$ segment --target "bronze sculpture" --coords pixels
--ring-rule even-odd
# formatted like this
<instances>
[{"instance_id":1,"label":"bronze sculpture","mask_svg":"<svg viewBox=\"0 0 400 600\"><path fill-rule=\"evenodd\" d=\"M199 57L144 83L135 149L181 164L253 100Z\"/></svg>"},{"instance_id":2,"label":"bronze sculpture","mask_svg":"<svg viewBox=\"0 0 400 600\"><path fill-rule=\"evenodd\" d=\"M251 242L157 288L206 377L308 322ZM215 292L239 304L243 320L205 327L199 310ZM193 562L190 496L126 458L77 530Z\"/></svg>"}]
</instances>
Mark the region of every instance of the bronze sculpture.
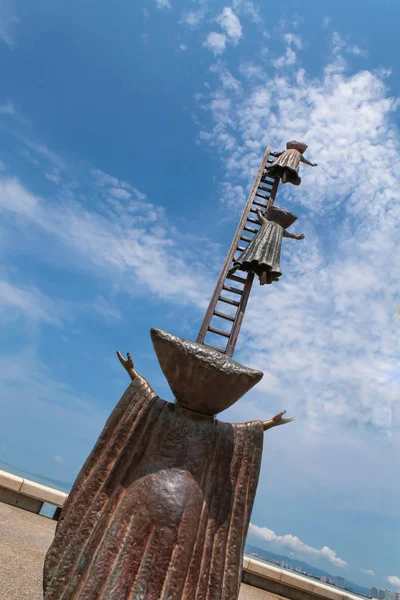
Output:
<instances>
[{"instance_id":1,"label":"bronze sculpture","mask_svg":"<svg viewBox=\"0 0 400 600\"><path fill-rule=\"evenodd\" d=\"M316 167L317 163L310 163L303 155L308 146L302 142L292 141L287 143L285 151L272 153L270 154L278 159L267 169L267 175L271 177L278 178L284 183L290 183L297 186L301 184L301 179L298 173L300 162L308 165L312 167Z\"/></svg>"},{"instance_id":2,"label":"bronze sculpture","mask_svg":"<svg viewBox=\"0 0 400 600\"><path fill-rule=\"evenodd\" d=\"M269 207L267 219L258 209L257 214L261 226L257 233L246 248L242 253L239 258L234 261L234 265L230 272L232 274L238 269L244 271L250 271L257 274L260 281L260 285L270 284L274 281L278 281L282 273L280 266L280 260L282 237L299 240L304 239L304 234L292 234L287 232L286 229L297 220L296 216L289 212L275 206Z\"/></svg>"},{"instance_id":3,"label":"bronze sculpture","mask_svg":"<svg viewBox=\"0 0 400 600\"><path fill-rule=\"evenodd\" d=\"M44 573L44 600L140 600L234 600L238 595L244 544L257 485L265 430L291 421L280 413L269 421L234 424L220 422L214 416L235 402L262 378L262 373L245 367L223 354L199 344L153 329L151 335L159 362L175 397L175 404L159 399L145 379L138 374L129 355L127 360L117 355L133 381L110 416L96 444L74 484L58 523L55 539L47 554Z\"/></svg>"}]
</instances>

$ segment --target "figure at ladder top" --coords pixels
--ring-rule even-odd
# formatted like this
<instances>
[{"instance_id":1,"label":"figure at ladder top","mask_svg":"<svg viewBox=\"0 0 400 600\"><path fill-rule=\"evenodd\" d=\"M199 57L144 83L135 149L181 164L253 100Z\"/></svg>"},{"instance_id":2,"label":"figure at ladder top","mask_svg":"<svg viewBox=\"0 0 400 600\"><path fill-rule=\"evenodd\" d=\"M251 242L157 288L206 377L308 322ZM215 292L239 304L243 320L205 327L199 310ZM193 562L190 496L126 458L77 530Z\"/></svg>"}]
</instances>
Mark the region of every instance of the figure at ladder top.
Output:
<instances>
[{"instance_id":1,"label":"figure at ladder top","mask_svg":"<svg viewBox=\"0 0 400 600\"><path fill-rule=\"evenodd\" d=\"M302 142L292 141L287 143L287 148L285 151L272 153L271 155L278 158L267 170L268 175L272 177L279 177L283 183L291 183L297 186L301 184L301 179L298 174L299 164L301 162L315 168L317 163L312 163L303 157L303 155L308 146Z\"/></svg>"},{"instance_id":2,"label":"figure at ladder top","mask_svg":"<svg viewBox=\"0 0 400 600\"><path fill-rule=\"evenodd\" d=\"M291 213L280 208L273 206L268 211L267 219L262 215L261 211L257 211L258 218L261 225L260 229L239 258L235 260L234 267L228 272L232 274L238 269L245 271L252 272L258 275L260 281L260 285L270 284L274 281L278 281L282 273L280 266L280 260L282 237L299 240L304 239L304 234L297 235L289 233L285 230L298 219Z\"/></svg>"}]
</instances>

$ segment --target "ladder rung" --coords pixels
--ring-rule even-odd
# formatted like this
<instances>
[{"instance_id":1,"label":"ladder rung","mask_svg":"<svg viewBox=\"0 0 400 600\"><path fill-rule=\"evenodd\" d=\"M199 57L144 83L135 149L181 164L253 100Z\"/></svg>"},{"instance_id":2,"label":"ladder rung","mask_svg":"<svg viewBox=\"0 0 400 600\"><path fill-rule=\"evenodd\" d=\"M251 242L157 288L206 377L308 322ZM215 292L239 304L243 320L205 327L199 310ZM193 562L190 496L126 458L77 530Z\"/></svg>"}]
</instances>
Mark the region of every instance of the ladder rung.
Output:
<instances>
[{"instance_id":1,"label":"ladder rung","mask_svg":"<svg viewBox=\"0 0 400 600\"><path fill-rule=\"evenodd\" d=\"M259 230L248 226L245 226L244 229L246 231L256 234L258 231Z\"/></svg>"},{"instance_id":2,"label":"ladder rung","mask_svg":"<svg viewBox=\"0 0 400 600\"><path fill-rule=\"evenodd\" d=\"M258 193L255 194L255 195L260 198L267 201L269 200L269 196L265 196Z\"/></svg>"},{"instance_id":3,"label":"ladder rung","mask_svg":"<svg viewBox=\"0 0 400 600\"><path fill-rule=\"evenodd\" d=\"M266 208L267 206L267 204L264 204L254 200L253 203L254 204L257 206L261 206L259 207Z\"/></svg>"},{"instance_id":4,"label":"ladder rung","mask_svg":"<svg viewBox=\"0 0 400 600\"><path fill-rule=\"evenodd\" d=\"M225 352L227 351L222 349L209 344L203 343L203 345L207 347L217 351L224 354L227 353Z\"/></svg>"},{"instance_id":5,"label":"ladder rung","mask_svg":"<svg viewBox=\"0 0 400 600\"><path fill-rule=\"evenodd\" d=\"M254 219L254 218L249 216L248 218L247 216L247 221L251 222L252 223L258 224L258 225L260 224L258 220L259 219Z\"/></svg>"},{"instance_id":6,"label":"ladder rung","mask_svg":"<svg viewBox=\"0 0 400 600\"><path fill-rule=\"evenodd\" d=\"M247 236L242 236L239 238L243 241L247 242L251 242L253 240L250 238L245 237Z\"/></svg>"},{"instance_id":7,"label":"ladder rung","mask_svg":"<svg viewBox=\"0 0 400 600\"><path fill-rule=\"evenodd\" d=\"M224 337L229 338L231 334L219 329L209 326L208 329L208 331L215 334L220 335Z\"/></svg>"},{"instance_id":8,"label":"ladder rung","mask_svg":"<svg viewBox=\"0 0 400 600\"><path fill-rule=\"evenodd\" d=\"M237 288L224 285L223 286L223 290L240 295L242 295L243 292L244 291Z\"/></svg>"},{"instance_id":9,"label":"ladder rung","mask_svg":"<svg viewBox=\"0 0 400 600\"><path fill-rule=\"evenodd\" d=\"M223 319L227 320L231 322L233 322L235 321L235 317L228 315L225 314L218 311L214 311L213 315Z\"/></svg>"},{"instance_id":10,"label":"ladder rung","mask_svg":"<svg viewBox=\"0 0 400 600\"><path fill-rule=\"evenodd\" d=\"M235 281L243 284L243 285L245 284L247 280L239 277L233 274L228 274L227 277L228 278Z\"/></svg>"},{"instance_id":11,"label":"ladder rung","mask_svg":"<svg viewBox=\"0 0 400 600\"><path fill-rule=\"evenodd\" d=\"M232 305L238 307L240 303L234 300L229 299L221 296L219 296L219 300L221 301Z\"/></svg>"},{"instance_id":12,"label":"ladder rung","mask_svg":"<svg viewBox=\"0 0 400 600\"><path fill-rule=\"evenodd\" d=\"M242 252L246 249L244 247L238 246L237 245L237 250L241 252Z\"/></svg>"},{"instance_id":13,"label":"ladder rung","mask_svg":"<svg viewBox=\"0 0 400 600\"><path fill-rule=\"evenodd\" d=\"M269 193L272 191L272 184L264 184L264 186L269 185L271 186L269 187L263 187L260 182L260 185L258 186L258 190Z\"/></svg>"},{"instance_id":14,"label":"ladder rung","mask_svg":"<svg viewBox=\"0 0 400 600\"><path fill-rule=\"evenodd\" d=\"M268 185L272 186L274 182L274 180L273 178L268 176L264 176L260 181L261 182ZM267 177L272 180L273 181L268 181L267 178Z\"/></svg>"}]
</instances>

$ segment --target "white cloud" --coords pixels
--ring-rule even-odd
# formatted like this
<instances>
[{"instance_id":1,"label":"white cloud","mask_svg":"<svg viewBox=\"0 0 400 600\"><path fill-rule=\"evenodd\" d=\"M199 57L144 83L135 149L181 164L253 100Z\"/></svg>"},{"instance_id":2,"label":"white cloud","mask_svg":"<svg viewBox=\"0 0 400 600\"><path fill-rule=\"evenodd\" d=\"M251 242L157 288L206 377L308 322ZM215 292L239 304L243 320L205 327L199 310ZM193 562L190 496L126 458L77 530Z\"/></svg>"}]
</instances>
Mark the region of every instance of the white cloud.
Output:
<instances>
[{"instance_id":1,"label":"white cloud","mask_svg":"<svg viewBox=\"0 0 400 600\"><path fill-rule=\"evenodd\" d=\"M236 42L242 37L242 27L239 18L235 14L230 7L225 7L220 15L217 20L222 28L226 33L229 38Z\"/></svg>"},{"instance_id":2,"label":"white cloud","mask_svg":"<svg viewBox=\"0 0 400 600\"><path fill-rule=\"evenodd\" d=\"M24 140L24 144L33 152L37 155L56 165L60 169L64 169L65 165L64 161L54 152L50 150L43 144L33 142L29 140Z\"/></svg>"},{"instance_id":3,"label":"white cloud","mask_svg":"<svg viewBox=\"0 0 400 600\"><path fill-rule=\"evenodd\" d=\"M60 171L58 168L54 168L52 173L45 172L45 177L50 181L58 185L60 183L61 179L60 175Z\"/></svg>"},{"instance_id":4,"label":"white cloud","mask_svg":"<svg viewBox=\"0 0 400 600\"><path fill-rule=\"evenodd\" d=\"M62 464L64 461L63 457L61 456L54 456L53 459L57 464Z\"/></svg>"},{"instance_id":5,"label":"white cloud","mask_svg":"<svg viewBox=\"0 0 400 600\"><path fill-rule=\"evenodd\" d=\"M0 105L0 115L14 115L15 113L15 111L13 105L9 100L7 103Z\"/></svg>"},{"instance_id":6,"label":"white cloud","mask_svg":"<svg viewBox=\"0 0 400 600\"><path fill-rule=\"evenodd\" d=\"M259 7L252 2L248 0L233 0L232 5L236 12L238 13L247 15L253 22L257 23L261 23L260 11Z\"/></svg>"},{"instance_id":7,"label":"white cloud","mask_svg":"<svg viewBox=\"0 0 400 600\"><path fill-rule=\"evenodd\" d=\"M108 191L109 194L115 198L121 200L129 200L132 196L132 195L128 190L119 188L110 188Z\"/></svg>"},{"instance_id":8,"label":"white cloud","mask_svg":"<svg viewBox=\"0 0 400 600\"><path fill-rule=\"evenodd\" d=\"M15 13L15 9L13 0L1 0L0 5L0 40L12 49L16 45L15 36L15 27L19 20Z\"/></svg>"},{"instance_id":9,"label":"white cloud","mask_svg":"<svg viewBox=\"0 0 400 600\"><path fill-rule=\"evenodd\" d=\"M285 33L283 37L285 41L288 45L292 45L294 46L298 49L302 49L303 47L303 43L300 36L297 35L292 33Z\"/></svg>"},{"instance_id":10,"label":"white cloud","mask_svg":"<svg viewBox=\"0 0 400 600\"><path fill-rule=\"evenodd\" d=\"M203 308L207 297L205 290L210 288L213 283L207 279L205 265L200 262L197 244L202 243L206 253L207 241L194 240L183 232L178 232L169 225L163 208L144 200L145 196L125 182L121 182L99 171L93 171L91 191L97 200L90 209L81 201L82 195L66 188L61 190L55 202L33 196L17 179L0 178L0 209L8 219L7 226L9 231L14 225L14 216L20 224L23 218L26 227L38 229L52 238L54 243L80 256L80 268L87 268L95 276L115 281L117 288L141 290L139 288L149 289L157 296L180 303L192 303ZM129 192L115 197L115 189Z\"/></svg>"},{"instance_id":11,"label":"white cloud","mask_svg":"<svg viewBox=\"0 0 400 600\"><path fill-rule=\"evenodd\" d=\"M329 16L325 17L324 16L323 23L323 27L326 28L330 25L331 21L331 17Z\"/></svg>"},{"instance_id":12,"label":"white cloud","mask_svg":"<svg viewBox=\"0 0 400 600\"><path fill-rule=\"evenodd\" d=\"M279 536L274 531L264 527L260 527L251 523L249 527L249 536L259 539L266 543L270 546L278 550L293 552L297 556L308 558L321 558L327 560L336 567L344 568L347 566L347 562L337 556L336 552L326 546L322 547L321 549L317 549L304 543L296 536L289 534Z\"/></svg>"},{"instance_id":13,"label":"white cloud","mask_svg":"<svg viewBox=\"0 0 400 600\"><path fill-rule=\"evenodd\" d=\"M370 569L360 569L360 571L364 574L372 576L375 576L376 575L375 571L374 571Z\"/></svg>"},{"instance_id":14,"label":"white cloud","mask_svg":"<svg viewBox=\"0 0 400 600\"><path fill-rule=\"evenodd\" d=\"M5 280L0 280L0 313L5 320L15 319L19 319L21 314L26 317L35 321L41 321L48 324L55 325L61 325L60 319L56 315L56 308L52 300L48 298L35 288L19 287Z\"/></svg>"},{"instance_id":15,"label":"white cloud","mask_svg":"<svg viewBox=\"0 0 400 600\"><path fill-rule=\"evenodd\" d=\"M172 6L169 0L156 0L156 5L158 9L171 9L172 7Z\"/></svg>"},{"instance_id":16,"label":"white cloud","mask_svg":"<svg viewBox=\"0 0 400 600\"><path fill-rule=\"evenodd\" d=\"M220 33L214 32L208 33L208 35L203 45L212 51L216 55L221 54L226 48L227 39L225 35Z\"/></svg>"},{"instance_id":17,"label":"white cloud","mask_svg":"<svg viewBox=\"0 0 400 600\"><path fill-rule=\"evenodd\" d=\"M293 65L296 64L297 60L297 56L296 54L291 47L287 47L285 54L276 59L272 60L272 64L276 69L280 69L286 66L288 67Z\"/></svg>"},{"instance_id":18,"label":"white cloud","mask_svg":"<svg viewBox=\"0 0 400 600\"><path fill-rule=\"evenodd\" d=\"M245 320L241 341L238 346L241 361L259 368L266 373L260 385L273 402L286 408L306 422L310 432L344 427L350 431L356 428L387 434L391 433L392 406L400 394L398 374L398 326L396 311L400 298L397 284L400 268L397 247L398 229L400 225L400 181L396 167L400 159L399 137L393 117L399 101L388 96L386 86L379 74L366 71L347 74L345 61L336 47L335 60L327 65L321 79L309 78L303 70L289 69L285 78L279 74L272 78L249 80L242 86L240 74L231 76L239 81L234 90L225 84L229 77L218 72L219 82L202 104L213 118L214 127L202 130L201 139L219 151L229 185L249 188L266 146L281 150L288 139L302 139L309 144L308 159L320 163L317 169L301 168L303 183L299 188L281 186L278 200L296 213L301 206L302 215L293 230L306 232L305 242L285 241L281 263L284 273L280 282L267 288L254 287ZM268 322L268 335L260 326L260 315L275 315ZM243 196L238 194L237 212L243 205Z\"/></svg>"},{"instance_id":19,"label":"white cloud","mask_svg":"<svg viewBox=\"0 0 400 600\"><path fill-rule=\"evenodd\" d=\"M183 51L187 50L187 46L184 44L180 44L179 49L181 50L179 51Z\"/></svg>"},{"instance_id":20,"label":"white cloud","mask_svg":"<svg viewBox=\"0 0 400 600\"><path fill-rule=\"evenodd\" d=\"M389 576L387 579L391 585L399 589L400 589L400 577L396 576Z\"/></svg>"},{"instance_id":21,"label":"white cloud","mask_svg":"<svg viewBox=\"0 0 400 600\"><path fill-rule=\"evenodd\" d=\"M298 35L291 33L287 33L282 36L287 45L285 54L276 59L271 61L273 65L276 69L280 69L284 67L290 67L296 64L297 60L297 56L293 48L294 46L297 50L301 50L303 48L303 44L301 39Z\"/></svg>"},{"instance_id":22,"label":"white cloud","mask_svg":"<svg viewBox=\"0 0 400 600\"><path fill-rule=\"evenodd\" d=\"M194 11L190 11L184 14L181 20L181 23L183 23L191 27L195 27L199 25L203 20L205 15L205 11L201 9L200 10Z\"/></svg>"}]
</instances>

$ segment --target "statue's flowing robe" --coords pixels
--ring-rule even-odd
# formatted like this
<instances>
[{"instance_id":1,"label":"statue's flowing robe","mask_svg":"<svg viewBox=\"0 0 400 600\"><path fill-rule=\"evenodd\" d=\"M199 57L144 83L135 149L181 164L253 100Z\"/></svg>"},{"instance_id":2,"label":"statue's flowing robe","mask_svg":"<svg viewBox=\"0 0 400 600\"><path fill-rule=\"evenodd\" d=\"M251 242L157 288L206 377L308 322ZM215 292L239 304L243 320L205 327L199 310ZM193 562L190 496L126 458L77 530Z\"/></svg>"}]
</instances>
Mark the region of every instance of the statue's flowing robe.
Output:
<instances>
[{"instance_id":1,"label":"statue's flowing robe","mask_svg":"<svg viewBox=\"0 0 400 600\"><path fill-rule=\"evenodd\" d=\"M263 427L260 421L234 425L199 416L158 398L144 379L138 376L129 387L110 416L95 446L83 467L71 491L58 523L55 538L46 556L44 574L44 600L140 600L235 600L239 591L244 545L258 480L263 442Z\"/></svg>"},{"instance_id":2,"label":"statue's flowing robe","mask_svg":"<svg viewBox=\"0 0 400 600\"><path fill-rule=\"evenodd\" d=\"M297 186L301 184L301 179L298 173L301 157L301 152L294 148L290 148L285 150L274 162L267 170L268 176L282 178L285 171L286 172L287 182Z\"/></svg>"},{"instance_id":3,"label":"statue's flowing robe","mask_svg":"<svg viewBox=\"0 0 400 600\"><path fill-rule=\"evenodd\" d=\"M262 225L247 247L235 261L233 265L244 271L250 271L256 273L260 278L264 271L266 274L266 283L271 283L278 280L282 273L280 266L280 262L282 239L284 230L282 226L275 222L263 219Z\"/></svg>"}]
</instances>

